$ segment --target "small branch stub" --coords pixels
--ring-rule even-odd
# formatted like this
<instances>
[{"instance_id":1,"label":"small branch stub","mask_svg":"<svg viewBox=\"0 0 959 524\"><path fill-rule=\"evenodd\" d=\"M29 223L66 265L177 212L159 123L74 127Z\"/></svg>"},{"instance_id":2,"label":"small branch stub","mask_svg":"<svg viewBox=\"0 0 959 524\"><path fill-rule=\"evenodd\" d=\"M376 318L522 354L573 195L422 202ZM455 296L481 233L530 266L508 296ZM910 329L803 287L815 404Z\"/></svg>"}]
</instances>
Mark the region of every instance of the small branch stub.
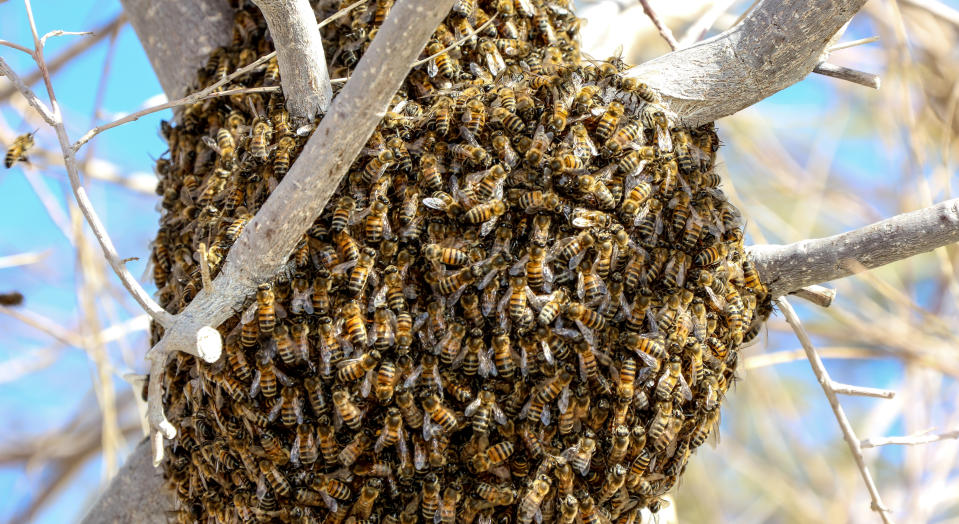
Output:
<instances>
[{"instance_id":1,"label":"small branch stub","mask_svg":"<svg viewBox=\"0 0 959 524\"><path fill-rule=\"evenodd\" d=\"M329 107L332 99L332 91L325 56L319 31L314 12L307 0L253 0L266 19L278 53L281 84L291 116L311 119L319 113L325 113Z\"/></svg>"}]
</instances>

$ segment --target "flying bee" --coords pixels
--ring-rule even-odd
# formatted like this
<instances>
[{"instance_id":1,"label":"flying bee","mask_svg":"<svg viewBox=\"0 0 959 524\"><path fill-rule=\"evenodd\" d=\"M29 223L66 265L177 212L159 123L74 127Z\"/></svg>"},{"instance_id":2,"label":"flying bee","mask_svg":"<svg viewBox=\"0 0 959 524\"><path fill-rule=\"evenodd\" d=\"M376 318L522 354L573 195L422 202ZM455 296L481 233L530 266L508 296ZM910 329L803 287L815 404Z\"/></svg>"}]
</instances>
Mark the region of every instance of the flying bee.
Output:
<instances>
[{"instance_id":1,"label":"flying bee","mask_svg":"<svg viewBox=\"0 0 959 524\"><path fill-rule=\"evenodd\" d=\"M344 306L342 310L345 320L345 326L350 342L355 346L366 347L368 340L365 320L359 304L354 300L352 300Z\"/></svg>"},{"instance_id":2,"label":"flying bee","mask_svg":"<svg viewBox=\"0 0 959 524\"><path fill-rule=\"evenodd\" d=\"M352 295L357 296L361 294L365 288L372 269L375 263L376 251L371 248L364 248L350 274L349 281L347 285L347 289Z\"/></svg>"},{"instance_id":3,"label":"flying bee","mask_svg":"<svg viewBox=\"0 0 959 524\"><path fill-rule=\"evenodd\" d=\"M434 57L427 63L427 71L431 79L439 74L450 80L457 78L455 63L446 52L442 43L434 42L427 46L427 54ZM445 134L443 131L439 134Z\"/></svg>"},{"instance_id":4,"label":"flying bee","mask_svg":"<svg viewBox=\"0 0 959 524\"><path fill-rule=\"evenodd\" d=\"M273 132L273 128L267 119L258 117L254 120L251 137L248 148L255 158L262 162L266 162L269 152L267 148L270 142Z\"/></svg>"},{"instance_id":5,"label":"flying bee","mask_svg":"<svg viewBox=\"0 0 959 524\"><path fill-rule=\"evenodd\" d=\"M284 136L278 141L274 155L274 173L277 178L282 178L289 171L290 161L290 156L296 144L294 138L290 136Z\"/></svg>"},{"instance_id":6,"label":"flying bee","mask_svg":"<svg viewBox=\"0 0 959 524\"><path fill-rule=\"evenodd\" d=\"M641 131L642 133L642 125L639 121L633 120L620 127L605 143L605 148L610 155L616 155L625 149L628 145L639 142Z\"/></svg>"},{"instance_id":7,"label":"flying bee","mask_svg":"<svg viewBox=\"0 0 959 524\"><path fill-rule=\"evenodd\" d=\"M488 471L493 467L503 463L513 454L514 448L514 444L508 440L489 447L485 452L475 455L472 460L472 464L473 470L477 473L483 473Z\"/></svg>"}]
</instances>

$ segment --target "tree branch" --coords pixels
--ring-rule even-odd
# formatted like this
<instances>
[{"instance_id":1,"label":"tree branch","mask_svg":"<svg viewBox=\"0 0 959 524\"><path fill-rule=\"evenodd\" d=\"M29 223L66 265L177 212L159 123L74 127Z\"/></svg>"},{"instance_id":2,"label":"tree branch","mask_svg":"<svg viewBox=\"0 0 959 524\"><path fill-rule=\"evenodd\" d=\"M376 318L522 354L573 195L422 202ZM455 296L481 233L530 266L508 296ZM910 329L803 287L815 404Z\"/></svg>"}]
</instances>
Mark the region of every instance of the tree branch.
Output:
<instances>
[{"instance_id":1,"label":"tree branch","mask_svg":"<svg viewBox=\"0 0 959 524\"><path fill-rule=\"evenodd\" d=\"M402 0L396 3L351 77L289 171L233 245L220 273L209 288L203 288L165 332L163 339L147 353L155 368L172 350L195 352L199 330L220 324L230 317L259 283L273 278L282 268L296 244L321 212L380 120L390 101L435 28L450 9L453 0L442 0L427 7L414 0ZM162 414L153 409L155 421L161 421ZM151 373L151 391L157 378Z\"/></svg>"},{"instance_id":2,"label":"tree branch","mask_svg":"<svg viewBox=\"0 0 959 524\"><path fill-rule=\"evenodd\" d=\"M161 471L151 466L150 440L143 440L134 450L126 462L82 520L82 524L101 524L120 522L130 522L163 524L169 521L167 513L173 506L173 496L166 487Z\"/></svg>"},{"instance_id":3,"label":"tree branch","mask_svg":"<svg viewBox=\"0 0 959 524\"><path fill-rule=\"evenodd\" d=\"M812 284L817 284L851 275L860 267L872 269L947 245L959 242L959 199L952 199L917 211L901 214L856 230L824 238L806 240L786 245L758 245L748 248L747 252L772 296L778 297Z\"/></svg>"},{"instance_id":4,"label":"tree branch","mask_svg":"<svg viewBox=\"0 0 959 524\"><path fill-rule=\"evenodd\" d=\"M173 100L184 96L195 78L197 69L202 66L215 48L229 43L232 32L232 12L227 1L192 0L160 1L152 0L120 0L169 100Z\"/></svg>"},{"instance_id":5,"label":"tree branch","mask_svg":"<svg viewBox=\"0 0 959 524\"><path fill-rule=\"evenodd\" d=\"M629 74L638 78L660 93L669 109L687 126L696 127L740 111L803 79L823 60L822 56L832 37L864 4L866 0L763 0L741 23L721 34L687 48L672 52L633 68Z\"/></svg>"},{"instance_id":6,"label":"tree branch","mask_svg":"<svg viewBox=\"0 0 959 524\"><path fill-rule=\"evenodd\" d=\"M837 397L836 383L832 381L827 371L797 315L789 303L783 296L775 300L786 320L793 329L803 348L812 369L826 396L869 493L872 500L872 510L878 512L884 524L891 524L893 519L888 515L889 511L884 505L875 483L865 463L862 453L860 442Z\"/></svg>"},{"instance_id":7,"label":"tree branch","mask_svg":"<svg viewBox=\"0 0 959 524\"><path fill-rule=\"evenodd\" d=\"M293 117L312 118L328 109L332 98L332 91L325 56L319 31L313 10L307 0L253 0L265 17L278 54L281 83L286 100L287 109Z\"/></svg>"}]
</instances>

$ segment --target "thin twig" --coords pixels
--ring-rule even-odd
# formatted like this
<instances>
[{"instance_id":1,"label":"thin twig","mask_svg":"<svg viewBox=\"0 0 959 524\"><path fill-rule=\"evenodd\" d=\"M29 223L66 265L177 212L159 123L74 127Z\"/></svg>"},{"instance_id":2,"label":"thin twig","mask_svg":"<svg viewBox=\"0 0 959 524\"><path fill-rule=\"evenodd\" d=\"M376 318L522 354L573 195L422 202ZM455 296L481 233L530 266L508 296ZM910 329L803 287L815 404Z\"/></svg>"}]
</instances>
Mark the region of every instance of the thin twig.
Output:
<instances>
[{"instance_id":1,"label":"thin twig","mask_svg":"<svg viewBox=\"0 0 959 524\"><path fill-rule=\"evenodd\" d=\"M921 433L916 435L904 436L882 437L875 437L863 439L860 444L862 448L870 448L888 445L919 445L951 439L959 439L959 429L936 434Z\"/></svg>"},{"instance_id":2,"label":"thin twig","mask_svg":"<svg viewBox=\"0 0 959 524\"><path fill-rule=\"evenodd\" d=\"M60 324L51 319L31 311L20 308L13 308L5 306L0 306L0 313L11 317L48 335L57 341L66 345L82 348L84 347L84 341L82 337L70 331L63 328Z\"/></svg>"},{"instance_id":3,"label":"thin twig","mask_svg":"<svg viewBox=\"0 0 959 524\"><path fill-rule=\"evenodd\" d=\"M49 110L37 99L34 105L55 130L63 153L65 166L77 203L99 242L105 257L126 288L146 312L163 327L172 324L173 317L157 304L123 265L110 238L92 205L84 187L81 183L74 153L70 148L70 142L54 92L51 80L44 60L42 43L39 38L29 0L24 0L35 46L34 56L43 77L51 105ZM0 71L11 79L25 97L36 99L36 95L8 68L5 62L0 59Z\"/></svg>"},{"instance_id":4,"label":"thin twig","mask_svg":"<svg viewBox=\"0 0 959 524\"><path fill-rule=\"evenodd\" d=\"M0 269L4 269L14 267L33 264L41 261L53 253L51 249L46 249L48 250L22 253L12 255L0 256Z\"/></svg>"},{"instance_id":5,"label":"thin twig","mask_svg":"<svg viewBox=\"0 0 959 524\"><path fill-rule=\"evenodd\" d=\"M47 39L51 37L64 36L88 36L93 34L93 32L87 31L78 32L74 32L59 30L55 30L47 33L42 36L40 40L41 44L45 46Z\"/></svg>"},{"instance_id":6,"label":"thin twig","mask_svg":"<svg viewBox=\"0 0 959 524\"><path fill-rule=\"evenodd\" d=\"M818 285L810 285L789 293L824 308L829 307L832 303L836 296L837 290Z\"/></svg>"},{"instance_id":7,"label":"thin twig","mask_svg":"<svg viewBox=\"0 0 959 524\"><path fill-rule=\"evenodd\" d=\"M277 58L280 71L280 81L285 97L287 109L293 117L312 119L319 113L324 113L328 109L332 99L332 91L322 41L313 10L308 0L252 0L265 17L278 54Z\"/></svg>"},{"instance_id":8,"label":"thin twig","mask_svg":"<svg viewBox=\"0 0 959 524\"><path fill-rule=\"evenodd\" d=\"M680 47L671 30L664 24L650 5L648 0L639 0L646 15L652 22L660 34L670 47L674 51Z\"/></svg>"},{"instance_id":9,"label":"thin twig","mask_svg":"<svg viewBox=\"0 0 959 524\"><path fill-rule=\"evenodd\" d=\"M812 71L818 74L847 81L874 89L880 89L880 77L877 75L860 71L824 62L816 66Z\"/></svg>"},{"instance_id":10,"label":"thin twig","mask_svg":"<svg viewBox=\"0 0 959 524\"><path fill-rule=\"evenodd\" d=\"M813 284L818 284L851 275L856 267L872 269L948 245L959 241L959 199L952 199L914 212L904 213L859 229L824 238L806 240L786 245L758 245L748 248L748 255L774 298ZM848 261L855 261L857 265L851 265Z\"/></svg>"},{"instance_id":11,"label":"thin twig","mask_svg":"<svg viewBox=\"0 0 959 524\"><path fill-rule=\"evenodd\" d=\"M895 391L876 388L857 386L840 383L832 381L831 387L835 393L844 395L855 396L860 396L878 398L890 399L894 398L896 394Z\"/></svg>"},{"instance_id":12,"label":"thin twig","mask_svg":"<svg viewBox=\"0 0 959 524\"><path fill-rule=\"evenodd\" d=\"M9 47L18 50L27 54L33 57L33 53L30 49L15 43L6 40L0 39L0 46Z\"/></svg>"},{"instance_id":13,"label":"thin twig","mask_svg":"<svg viewBox=\"0 0 959 524\"><path fill-rule=\"evenodd\" d=\"M861 475L872 500L871 508L878 513L884 523L891 524L892 520L889 515L889 511L883 504L877 488L863 458L859 440L843 410L833 387L833 383L827 371L815 349L808 335L795 312L785 297L780 297L776 301L786 320L793 329L803 348L813 371L826 396Z\"/></svg>"},{"instance_id":14,"label":"thin twig","mask_svg":"<svg viewBox=\"0 0 959 524\"><path fill-rule=\"evenodd\" d=\"M146 115L160 111L194 103L211 98L241 94L271 92L277 92L282 89L278 86L264 86L249 88L239 88L228 90L217 90L238 78L258 69L277 55L275 51L258 58L253 62L234 71L220 80L201 90L173 101L160 104L137 111L107 124L94 127L86 133L71 146L73 151L77 151L97 134L120 125L134 121ZM318 29L346 14L365 0L360 0L338 11L318 24ZM331 83L345 83L347 79L332 79Z\"/></svg>"},{"instance_id":15,"label":"thin twig","mask_svg":"<svg viewBox=\"0 0 959 524\"><path fill-rule=\"evenodd\" d=\"M411 66L414 67L424 64L437 57L459 46L464 42L472 38L494 22L499 13L493 15L490 19L480 26L468 31L466 35L455 41L449 46L423 59L415 61Z\"/></svg>"},{"instance_id":16,"label":"thin twig","mask_svg":"<svg viewBox=\"0 0 959 524\"><path fill-rule=\"evenodd\" d=\"M873 36L865 38L849 41L834 45L828 48L826 52L831 53L840 50L872 43L879 41L880 37L878 36Z\"/></svg>"},{"instance_id":17,"label":"thin twig","mask_svg":"<svg viewBox=\"0 0 959 524\"><path fill-rule=\"evenodd\" d=\"M90 38L82 39L53 58L47 61L48 72L52 75L61 69L65 64L70 63L78 56L118 30L126 23L126 15L122 13L100 27L94 29L93 34ZM28 86L32 85L43 78L38 69L24 76L23 81ZM0 101L5 100L17 92L13 86L5 86L0 92Z\"/></svg>"},{"instance_id":18,"label":"thin twig","mask_svg":"<svg viewBox=\"0 0 959 524\"><path fill-rule=\"evenodd\" d=\"M0 56L0 75L5 76L9 79L17 90L24 96L27 101L40 115L47 124L54 125L55 120L52 112L27 85L23 83L19 77Z\"/></svg>"}]
</instances>

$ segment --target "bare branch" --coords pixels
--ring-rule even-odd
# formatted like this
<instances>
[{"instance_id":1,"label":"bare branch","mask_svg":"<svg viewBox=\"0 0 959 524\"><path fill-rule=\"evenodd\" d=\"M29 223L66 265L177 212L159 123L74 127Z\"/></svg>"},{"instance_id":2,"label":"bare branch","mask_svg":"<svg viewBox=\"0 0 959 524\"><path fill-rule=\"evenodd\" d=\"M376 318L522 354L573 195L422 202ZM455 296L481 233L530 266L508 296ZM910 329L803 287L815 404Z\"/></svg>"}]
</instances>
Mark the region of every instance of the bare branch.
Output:
<instances>
[{"instance_id":1,"label":"bare branch","mask_svg":"<svg viewBox=\"0 0 959 524\"><path fill-rule=\"evenodd\" d=\"M906 213L848 232L820 239L810 239L786 245L758 245L748 248L748 254L773 297L778 297L812 284L817 284L851 275L860 266L866 269L871 269L914 256L959 241L959 199L952 199L917 211Z\"/></svg>"},{"instance_id":2,"label":"bare branch","mask_svg":"<svg viewBox=\"0 0 959 524\"><path fill-rule=\"evenodd\" d=\"M50 74L53 74L66 64L71 62L75 58L115 32L126 22L126 16L122 14L93 30L93 35L89 38L83 39L68 48L47 62L47 68ZM39 69L24 76L23 81L29 87L42 79ZM0 92L0 100L5 100L18 91L14 86L5 86Z\"/></svg>"},{"instance_id":3,"label":"bare branch","mask_svg":"<svg viewBox=\"0 0 959 524\"><path fill-rule=\"evenodd\" d=\"M669 27L666 26L651 7L648 0L640 0L640 3L646 15L651 21L672 50L677 50L680 46Z\"/></svg>"},{"instance_id":4,"label":"bare branch","mask_svg":"<svg viewBox=\"0 0 959 524\"><path fill-rule=\"evenodd\" d=\"M813 70L815 73L834 78L847 81L867 87L878 89L880 88L880 76L824 62L817 65Z\"/></svg>"},{"instance_id":5,"label":"bare branch","mask_svg":"<svg viewBox=\"0 0 959 524\"><path fill-rule=\"evenodd\" d=\"M849 41L834 45L828 48L827 51L829 53L849 48L876 42L881 38L878 36L873 36L865 38Z\"/></svg>"},{"instance_id":6,"label":"bare branch","mask_svg":"<svg viewBox=\"0 0 959 524\"><path fill-rule=\"evenodd\" d=\"M923 433L907 436L879 437L862 439L861 444L861 448L869 448L887 445L920 445L950 439L959 439L959 429L936 434L931 434Z\"/></svg>"},{"instance_id":7,"label":"bare branch","mask_svg":"<svg viewBox=\"0 0 959 524\"><path fill-rule=\"evenodd\" d=\"M196 70L205 63L206 59L215 48L229 43L232 32L232 12L228 2L217 2L206 0L183 0L158 2L154 0L120 0L168 98L172 100L183 96L195 78Z\"/></svg>"},{"instance_id":8,"label":"bare branch","mask_svg":"<svg viewBox=\"0 0 959 524\"><path fill-rule=\"evenodd\" d=\"M146 312L161 325L168 326L174 318L158 305L123 264L105 228L94 209L80 180L76 159L72 150L52 84L44 59L42 43L37 32L30 1L24 0L35 46L33 55L44 80L50 102L51 109L47 109L36 97L30 89L22 83L13 71L0 58L0 72L9 77L25 97L35 99L39 111L44 114L44 118L55 130L60 144L68 177L79 208L93 231L101 246L104 256L125 287Z\"/></svg>"},{"instance_id":9,"label":"bare branch","mask_svg":"<svg viewBox=\"0 0 959 524\"><path fill-rule=\"evenodd\" d=\"M173 500L160 471L150 466L150 440L143 440L135 449L101 496L89 510L82 521L83 524L102 524L118 522L165 523L169 520L167 512L173 507Z\"/></svg>"},{"instance_id":10,"label":"bare branch","mask_svg":"<svg viewBox=\"0 0 959 524\"><path fill-rule=\"evenodd\" d=\"M836 290L817 285L811 285L799 289L790 293L791 294L825 308L830 306L837 293Z\"/></svg>"},{"instance_id":11,"label":"bare branch","mask_svg":"<svg viewBox=\"0 0 959 524\"><path fill-rule=\"evenodd\" d=\"M864 4L866 0L763 0L737 25L721 34L687 48L675 51L635 67L628 72L661 93L667 106L686 125L695 127L735 113L801 80L822 61L822 55L831 38Z\"/></svg>"},{"instance_id":12,"label":"bare branch","mask_svg":"<svg viewBox=\"0 0 959 524\"><path fill-rule=\"evenodd\" d=\"M853 396L859 396L890 399L895 398L895 391L876 388L848 385L832 381L831 386L834 392L838 394Z\"/></svg>"},{"instance_id":13,"label":"bare branch","mask_svg":"<svg viewBox=\"0 0 959 524\"><path fill-rule=\"evenodd\" d=\"M265 17L277 50L281 83L286 100L286 106L292 116L311 119L319 113L323 113L329 108L332 97L332 91L325 56L319 31L313 10L307 0L253 0Z\"/></svg>"},{"instance_id":14,"label":"bare branch","mask_svg":"<svg viewBox=\"0 0 959 524\"><path fill-rule=\"evenodd\" d=\"M7 77L18 91L23 95L28 102L41 116L47 124L54 125L54 117L51 111L37 96L19 77L0 56L0 75Z\"/></svg>"},{"instance_id":15,"label":"bare branch","mask_svg":"<svg viewBox=\"0 0 959 524\"><path fill-rule=\"evenodd\" d=\"M819 356L816 352L808 335L795 312L789 303L783 296L775 300L786 320L793 329L803 348L812 369L826 396L833 411L838 423L872 499L872 509L878 512L884 523L888 524L892 522L889 511L883 504L877 488L865 463L860 446L859 440L854 431L839 402L833 383Z\"/></svg>"}]
</instances>

